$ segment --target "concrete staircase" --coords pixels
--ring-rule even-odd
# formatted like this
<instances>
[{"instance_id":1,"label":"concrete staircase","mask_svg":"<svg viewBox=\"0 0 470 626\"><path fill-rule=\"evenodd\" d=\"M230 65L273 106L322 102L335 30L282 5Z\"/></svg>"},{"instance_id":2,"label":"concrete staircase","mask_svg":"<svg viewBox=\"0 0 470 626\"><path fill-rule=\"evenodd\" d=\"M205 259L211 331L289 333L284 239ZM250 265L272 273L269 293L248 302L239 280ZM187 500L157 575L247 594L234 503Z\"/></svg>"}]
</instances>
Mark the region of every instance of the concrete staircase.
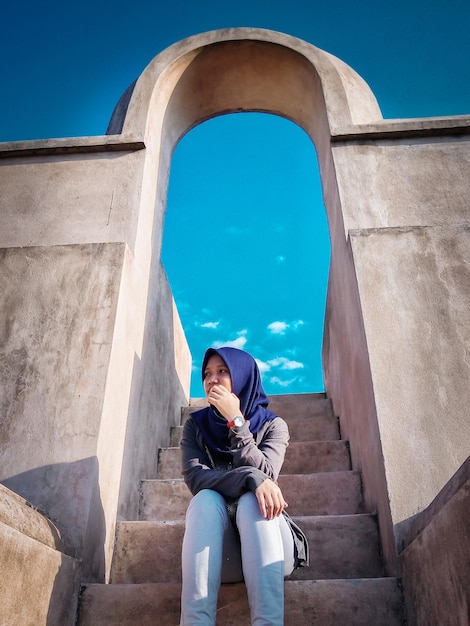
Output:
<instances>
[{"instance_id":1,"label":"concrete staircase","mask_svg":"<svg viewBox=\"0 0 470 626\"><path fill-rule=\"evenodd\" d=\"M296 395L272 396L269 408L285 418L289 425L291 439L279 483L289 505L288 511L299 523L309 538L311 567L298 569L285 584L285 626L309 624L319 626L404 626L402 597L399 579L384 577L375 515L363 511L360 473L351 470L348 443L340 439L338 420L333 414L331 404L321 393ZM191 495L181 479L179 442L182 427L176 427L171 434L171 448L159 450L158 479L142 480L140 519L118 523L116 544L110 585L85 585L81 598L78 625L83 626L114 626L179 625L180 580L180 549L184 528L184 514ZM244 584L221 586L217 626L243 626L251 624ZM194 407L183 411L183 419Z\"/></svg>"}]
</instances>

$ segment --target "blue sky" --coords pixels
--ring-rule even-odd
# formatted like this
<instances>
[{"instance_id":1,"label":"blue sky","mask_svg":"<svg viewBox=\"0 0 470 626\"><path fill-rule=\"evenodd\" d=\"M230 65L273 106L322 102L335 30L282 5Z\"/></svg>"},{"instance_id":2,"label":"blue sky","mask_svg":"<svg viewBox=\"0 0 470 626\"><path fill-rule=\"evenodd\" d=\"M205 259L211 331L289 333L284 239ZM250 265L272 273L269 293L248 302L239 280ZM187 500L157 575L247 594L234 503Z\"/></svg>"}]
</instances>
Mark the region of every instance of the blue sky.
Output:
<instances>
[{"instance_id":1,"label":"blue sky","mask_svg":"<svg viewBox=\"0 0 470 626\"><path fill-rule=\"evenodd\" d=\"M185 37L217 28L245 26L268 28L297 36L337 56L354 68L373 89L385 118L405 118L470 114L470 0L399 0L391 4L374 1L240 0L236 3L138 0L126 4L108 0L43 0L11 1L3 3L0 27L1 91L0 106L0 141L104 134L113 108L122 93L160 50ZM206 346L231 343L250 351L259 361L267 393L318 391L323 388L320 355L329 246L314 149L304 132L289 122L270 116L247 114L215 118L191 131L177 146L172 166L164 238L163 257L196 366ZM192 396L202 395L197 374L192 387Z\"/></svg>"}]
</instances>

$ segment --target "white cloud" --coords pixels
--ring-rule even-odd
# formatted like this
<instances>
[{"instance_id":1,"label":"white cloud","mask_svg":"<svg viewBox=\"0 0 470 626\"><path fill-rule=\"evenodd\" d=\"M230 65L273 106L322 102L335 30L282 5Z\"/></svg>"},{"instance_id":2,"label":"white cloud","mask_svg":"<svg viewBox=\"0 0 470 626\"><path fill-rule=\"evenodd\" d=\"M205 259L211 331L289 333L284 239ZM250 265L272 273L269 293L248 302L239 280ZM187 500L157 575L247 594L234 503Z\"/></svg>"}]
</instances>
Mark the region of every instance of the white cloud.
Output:
<instances>
[{"instance_id":1,"label":"white cloud","mask_svg":"<svg viewBox=\"0 0 470 626\"><path fill-rule=\"evenodd\" d=\"M278 357L275 359L269 360L268 363L271 367L278 367L283 370L291 370L303 368L304 364L300 362L288 359L284 357Z\"/></svg>"},{"instance_id":2,"label":"white cloud","mask_svg":"<svg viewBox=\"0 0 470 626\"><path fill-rule=\"evenodd\" d=\"M270 323L267 327L271 332L273 334L278 334L283 335L288 327L288 326L289 325L284 322L278 321L277 321Z\"/></svg>"},{"instance_id":3,"label":"white cloud","mask_svg":"<svg viewBox=\"0 0 470 626\"><path fill-rule=\"evenodd\" d=\"M288 380L283 380L278 377L271 377L270 380L271 383L282 387L286 387L293 383L296 379Z\"/></svg>"},{"instance_id":4,"label":"white cloud","mask_svg":"<svg viewBox=\"0 0 470 626\"><path fill-rule=\"evenodd\" d=\"M202 327L200 328L204 328L217 329L218 327L220 322L218 321L216 322L207 322L200 325Z\"/></svg>"},{"instance_id":5,"label":"white cloud","mask_svg":"<svg viewBox=\"0 0 470 626\"><path fill-rule=\"evenodd\" d=\"M280 387L285 388L294 383L299 383L303 378L296 375L293 379L292 377L294 370L302 369L305 367L303 363L281 356L265 361L257 361L258 365L262 374L270 373L269 382L273 385ZM285 379L285 376L289 376L289 379ZM291 374L287 374L288 371Z\"/></svg>"},{"instance_id":6,"label":"white cloud","mask_svg":"<svg viewBox=\"0 0 470 626\"><path fill-rule=\"evenodd\" d=\"M224 347L232 347L240 349L243 349L247 341L246 335L248 331L245 329L237 333L238 337L235 340L221 341L214 342L213 347L217 348Z\"/></svg>"},{"instance_id":7,"label":"white cloud","mask_svg":"<svg viewBox=\"0 0 470 626\"><path fill-rule=\"evenodd\" d=\"M286 370L290 370L299 369L304 367L304 364L300 362L292 360L287 360L282 364L282 369Z\"/></svg>"},{"instance_id":8,"label":"white cloud","mask_svg":"<svg viewBox=\"0 0 470 626\"><path fill-rule=\"evenodd\" d=\"M281 321L277 321L270 323L267 327L269 331L273 334L284 335L287 330L292 329L296 330L300 327L306 323L302 320L297 320L290 323L288 323Z\"/></svg>"}]
</instances>

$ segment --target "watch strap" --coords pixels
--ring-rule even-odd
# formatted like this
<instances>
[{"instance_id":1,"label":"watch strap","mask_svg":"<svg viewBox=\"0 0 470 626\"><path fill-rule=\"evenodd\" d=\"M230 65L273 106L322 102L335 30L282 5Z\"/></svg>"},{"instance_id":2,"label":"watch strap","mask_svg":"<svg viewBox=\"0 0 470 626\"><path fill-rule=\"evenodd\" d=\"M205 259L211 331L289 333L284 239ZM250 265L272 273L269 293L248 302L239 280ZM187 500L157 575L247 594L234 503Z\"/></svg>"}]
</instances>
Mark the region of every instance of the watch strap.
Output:
<instances>
[{"instance_id":1,"label":"watch strap","mask_svg":"<svg viewBox=\"0 0 470 626\"><path fill-rule=\"evenodd\" d=\"M235 420L238 420L236 419L240 418L243 420L243 424L244 424L246 420L242 417L244 416L236 416L234 419L234 420L227 422L227 427L230 429L236 427Z\"/></svg>"}]
</instances>

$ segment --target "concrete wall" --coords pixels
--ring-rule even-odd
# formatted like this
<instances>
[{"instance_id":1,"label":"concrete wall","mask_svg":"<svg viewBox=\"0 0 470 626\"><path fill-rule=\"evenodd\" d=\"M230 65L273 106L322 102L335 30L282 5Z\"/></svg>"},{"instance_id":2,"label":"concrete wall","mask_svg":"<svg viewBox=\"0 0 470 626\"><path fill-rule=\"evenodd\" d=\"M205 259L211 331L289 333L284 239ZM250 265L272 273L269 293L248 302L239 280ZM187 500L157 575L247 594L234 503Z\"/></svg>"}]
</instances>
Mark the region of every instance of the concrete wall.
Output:
<instances>
[{"instance_id":1,"label":"concrete wall","mask_svg":"<svg viewBox=\"0 0 470 626\"><path fill-rule=\"evenodd\" d=\"M139 208L139 197L145 153L140 142L131 143L132 150L127 150L126 145L96 137L71 140L20 142L1 145L0 183L2 191L0 198L0 212L2 223L0 234L0 247L117 242L125 242L134 250Z\"/></svg>"},{"instance_id":2,"label":"concrete wall","mask_svg":"<svg viewBox=\"0 0 470 626\"><path fill-rule=\"evenodd\" d=\"M102 577L104 569L103 538L105 531L99 492L100 472L97 447L112 342L125 248L124 244L90 244L82 245L3 249L1 254L2 312L2 370L1 477L4 484L43 510L61 525L72 539L78 554L83 555L86 549L97 562L100 551L100 570L95 574ZM93 516L94 534L89 534L89 516ZM95 511L92 506L93 499L97 499Z\"/></svg>"},{"instance_id":3,"label":"concrete wall","mask_svg":"<svg viewBox=\"0 0 470 626\"><path fill-rule=\"evenodd\" d=\"M345 222L349 235L364 324L393 522L399 542L402 523L426 507L469 455L470 427L466 407L470 400L468 351L470 346L470 329L467 313L470 302L470 215L468 207L470 162L469 118L455 118L450 120L420 120L400 124L384 122L378 138L378 125L338 138L334 145L334 156Z\"/></svg>"},{"instance_id":4,"label":"concrete wall","mask_svg":"<svg viewBox=\"0 0 470 626\"><path fill-rule=\"evenodd\" d=\"M408 623L417 626L465 626L469 623L470 609L470 534L468 528L468 521L470 517L470 459L465 462L428 507L412 521L401 557L403 583L408 613Z\"/></svg>"},{"instance_id":5,"label":"concrete wall","mask_svg":"<svg viewBox=\"0 0 470 626\"><path fill-rule=\"evenodd\" d=\"M0 402L1 482L47 513L70 540L75 555L81 559L81 571L74 580L106 580L111 563L116 519L136 517L140 478L155 475L158 446L167 444L170 425L176 424L189 393L190 355L160 259L162 204L156 204L158 168L154 160L150 165L141 141L102 138L14 143L0 146L0 231L2 240L0 257L1 303ZM141 183L145 168L148 187Z\"/></svg>"}]
</instances>

